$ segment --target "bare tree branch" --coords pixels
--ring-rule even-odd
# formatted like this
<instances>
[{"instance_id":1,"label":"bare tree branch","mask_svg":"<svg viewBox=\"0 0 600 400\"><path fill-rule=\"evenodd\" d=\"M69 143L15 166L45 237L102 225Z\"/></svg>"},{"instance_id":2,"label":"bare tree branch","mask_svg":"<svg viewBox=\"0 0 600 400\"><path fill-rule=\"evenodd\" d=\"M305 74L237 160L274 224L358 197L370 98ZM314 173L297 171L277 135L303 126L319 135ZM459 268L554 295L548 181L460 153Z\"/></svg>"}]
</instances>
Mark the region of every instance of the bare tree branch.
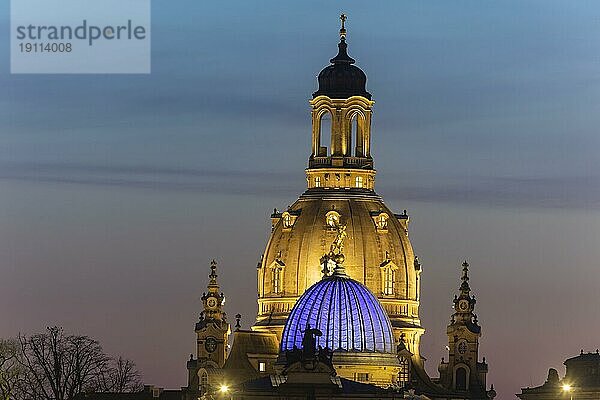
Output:
<instances>
[{"instance_id":1,"label":"bare tree branch","mask_svg":"<svg viewBox=\"0 0 600 400\"><path fill-rule=\"evenodd\" d=\"M20 336L22 364L27 373L26 386L24 390L27 395L36 399L51 400L67 400L80 393L96 390L98 381L97 375L106 369L110 359L106 356L98 342L86 336L65 335L62 329L57 327L47 328L47 332L29 337Z\"/></svg>"},{"instance_id":2,"label":"bare tree branch","mask_svg":"<svg viewBox=\"0 0 600 400\"><path fill-rule=\"evenodd\" d=\"M14 399L20 385L22 384L24 376L24 370L20 364L18 359L19 355L19 346L17 341L12 339L6 340L0 338L0 400L10 400Z\"/></svg>"},{"instance_id":3,"label":"bare tree branch","mask_svg":"<svg viewBox=\"0 0 600 400\"><path fill-rule=\"evenodd\" d=\"M119 356L119 358L111 360L111 363L108 369L102 374L101 373L102 381L100 385L100 390L104 392L122 393L129 392L137 392L142 390L144 386L142 385L141 375L135 366L135 362Z\"/></svg>"}]
</instances>

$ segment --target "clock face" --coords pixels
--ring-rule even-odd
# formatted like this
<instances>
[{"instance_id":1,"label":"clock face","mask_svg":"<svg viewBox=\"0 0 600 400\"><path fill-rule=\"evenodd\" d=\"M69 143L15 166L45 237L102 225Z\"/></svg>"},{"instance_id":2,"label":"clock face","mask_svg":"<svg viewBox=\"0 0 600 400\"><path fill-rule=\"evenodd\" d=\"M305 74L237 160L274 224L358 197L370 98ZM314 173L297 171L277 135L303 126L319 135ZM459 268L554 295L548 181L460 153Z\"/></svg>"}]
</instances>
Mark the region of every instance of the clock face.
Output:
<instances>
[{"instance_id":1,"label":"clock face","mask_svg":"<svg viewBox=\"0 0 600 400\"><path fill-rule=\"evenodd\" d=\"M205 340L205 348L207 352L212 353L216 350L217 346L217 342L215 338L214 337L210 337Z\"/></svg>"},{"instance_id":2,"label":"clock face","mask_svg":"<svg viewBox=\"0 0 600 400\"><path fill-rule=\"evenodd\" d=\"M216 308L217 304L217 299L213 297L209 297L207 300L207 306L212 309Z\"/></svg>"},{"instance_id":3,"label":"clock face","mask_svg":"<svg viewBox=\"0 0 600 400\"><path fill-rule=\"evenodd\" d=\"M462 311L467 311L469 307L469 305L467 301L463 300L462 299L459 303L459 310Z\"/></svg>"},{"instance_id":4,"label":"clock face","mask_svg":"<svg viewBox=\"0 0 600 400\"><path fill-rule=\"evenodd\" d=\"M457 343L457 350L459 354L464 354L467 352L468 348L467 342L464 340L462 340Z\"/></svg>"}]
</instances>

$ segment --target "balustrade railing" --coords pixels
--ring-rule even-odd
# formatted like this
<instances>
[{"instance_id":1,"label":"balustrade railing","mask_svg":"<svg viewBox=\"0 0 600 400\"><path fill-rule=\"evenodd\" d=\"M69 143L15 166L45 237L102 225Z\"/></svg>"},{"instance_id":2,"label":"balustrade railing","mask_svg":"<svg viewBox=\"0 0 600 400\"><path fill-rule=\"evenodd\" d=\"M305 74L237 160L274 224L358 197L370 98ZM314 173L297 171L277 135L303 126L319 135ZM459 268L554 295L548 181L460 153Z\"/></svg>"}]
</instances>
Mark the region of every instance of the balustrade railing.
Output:
<instances>
[{"instance_id":1,"label":"balustrade railing","mask_svg":"<svg viewBox=\"0 0 600 400\"><path fill-rule=\"evenodd\" d=\"M373 163L372 159L367 158L363 157L343 157L344 162L344 166L353 167L357 167L361 168L366 167L372 167ZM321 156L311 158L309 161L309 167L311 168L327 166L332 166L332 157L328 156L327 157Z\"/></svg>"}]
</instances>

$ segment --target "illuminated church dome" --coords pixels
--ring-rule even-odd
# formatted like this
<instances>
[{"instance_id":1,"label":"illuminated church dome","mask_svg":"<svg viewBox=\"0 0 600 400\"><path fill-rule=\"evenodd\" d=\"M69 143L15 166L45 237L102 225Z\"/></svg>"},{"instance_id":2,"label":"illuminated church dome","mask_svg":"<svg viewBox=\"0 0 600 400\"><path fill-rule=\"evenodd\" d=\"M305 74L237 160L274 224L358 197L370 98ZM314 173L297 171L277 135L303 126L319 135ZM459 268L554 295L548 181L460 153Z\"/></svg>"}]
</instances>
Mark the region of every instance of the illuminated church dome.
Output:
<instances>
[{"instance_id":1,"label":"illuminated church dome","mask_svg":"<svg viewBox=\"0 0 600 400\"><path fill-rule=\"evenodd\" d=\"M382 397L411 397L451 400L488 400L496 396L493 388L486 390L487 362L479 362L479 341L481 330L474 312L475 299L470 294L468 264L464 262L460 296L455 296L453 313L446 331L448 338L448 362L443 357L438 370L441 376L433 380L427 374L419 347L424 330L419 320L421 265L413 251L408 231L409 219L407 212L394 213L375 191L375 172L371 148L371 126L373 101L366 89L366 76L347 54L345 16L341 15L339 52L319 74L319 88L309 102L311 109L311 150L305 171L307 188L296 201L283 210L271 213L271 233L257 267L258 314L252 330L242 330L238 313L233 343L227 353L229 329L222 307L223 296L216 281L216 264L211 266L209 292L203 296L204 308L196 328L197 353L187 363L189 374L185 400L203 398L216 385L235 385L237 397L253 396L275 398L315 396L316 387L321 397L330 395L341 398L344 387L367 388L355 382L394 388ZM358 397L369 397L361 390Z\"/></svg>"},{"instance_id":2,"label":"illuminated church dome","mask_svg":"<svg viewBox=\"0 0 600 400\"><path fill-rule=\"evenodd\" d=\"M317 337L317 345L336 351L345 351L395 353L394 339L391 326L387 315L374 295L362 284L348 277L339 266L331 276L327 276L309 288L299 299L291 312L283 332L281 346L281 351L290 350L302 347L302 338L307 327L316 328L322 332L322 336Z\"/></svg>"},{"instance_id":3,"label":"illuminated church dome","mask_svg":"<svg viewBox=\"0 0 600 400\"><path fill-rule=\"evenodd\" d=\"M362 318L376 318L381 308L391 324L393 341L398 344L402 336L410 351L418 357L421 336L424 332L419 317L421 265L415 256L408 234L409 218L406 212L396 213L389 208L375 190L376 171L371 153L371 125L373 101L366 89L366 76L347 54L346 29L342 23L338 53L319 75L319 88L310 99L312 127L310 134L311 149L306 170L307 189L295 202L282 211L275 210L271 216L271 234L257 268L258 314L253 330L274 333L281 339L286 322L295 304L305 292L321 279L320 258L325 254L336 233L335 226L344 225L347 231L344 266L348 277L365 287L378 302L376 313L372 313ZM343 279L334 279L321 284L331 285L331 290L345 289L350 297L354 282L337 287ZM344 344L334 347L368 349L371 343L357 343L351 335ZM388 337L377 343L383 347L371 347L375 352L388 351ZM377 327L385 326L387 335L387 321L373 320ZM364 302L361 307L371 307Z\"/></svg>"}]
</instances>

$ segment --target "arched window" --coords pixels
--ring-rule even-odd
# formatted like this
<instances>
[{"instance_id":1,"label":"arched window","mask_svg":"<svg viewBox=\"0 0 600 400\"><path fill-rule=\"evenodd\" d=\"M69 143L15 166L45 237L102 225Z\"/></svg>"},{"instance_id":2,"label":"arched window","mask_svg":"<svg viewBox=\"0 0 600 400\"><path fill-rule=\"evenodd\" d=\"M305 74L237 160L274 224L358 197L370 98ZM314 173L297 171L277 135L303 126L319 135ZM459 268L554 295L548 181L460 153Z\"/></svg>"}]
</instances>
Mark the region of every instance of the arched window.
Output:
<instances>
[{"instance_id":1,"label":"arched window","mask_svg":"<svg viewBox=\"0 0 600 400\"><path fill-rule=\"evenodd\" d=\"M325 112L320 116L319 127L319 149L318 156L328 156L328 149L331 144L332 126L332 118L330 112Z\"/></svg>"},{"instance_id":2,"label":"arched window","mask_svg":"<svg viewBox=\"0 0 600 400\"><path fill-rule=\"evenodd\" d=\"M273 271L273 292L276 293L280 293L281 289L281 271L283 271L279 268L274 268Z\"/></svg>"},{"instance_id":3,"label":"arched window","mask_svg":"<svg viewBox=\"0 0 600 400\"><path fill-rule=\"evenodd\" d=\"M284 293L284 275L285 263L281 259L281 250L278 254L276 259L270 264L268 268L270 272L271 284L270 293L275 294Z\"/></svg>"},{"instance_id":4,"label":"arched window","mask_svg":"<svg viewBox=\"0 0 600 400\"><path fill-rule=\"evenodd\" d=\"M383 291L385 295L393 295L394 293L394 277L395 273L393 269L391 268L387 268L384 272L384 286Z\"/></svg>"},{"instance_id":5,"label":"arched window","mask_svg":"<svg viewBox=\"0 0 600 400\"><path fill-rule=\"evenodd\" d=\"M321 177L317 176L316 178L315 176L315 185L313 185L317 188L321 187Z\"/></svg>"},{"instance_id":6,"label":"arched window","mask_svg":"<svg viewBox=\"0 0 600 400\"><path fill-rule=\"evenodd\" d=\"M460 367L456 369L456 378L455 382L456 390L467 390L467 371L464 367Z\"/></svg>"},{"instance_id":7,"label":"arched window","mask_svg":"<svg viewBox=\"0 0 600 400\"><path fill-rule=\"evenodd\" d=\"M359 118L362 118L357 111L352 117L350 121L350 130L349 141L348 145L350 149L354 148L352 155L356 157L363 157L364 153L362 139L362 135L360 129L361 128Z\"/></svg>"},{"instance_id":8,"label":"arched window","mask_svg":"<svg viewBox=\"0 0 600 400\"><path fill-rule=\"evenodd\" d=\"M410 363L408 358L403 356L401 357L400 358L400 369L398 375L398 383L400 387L404 387L409 383L410 377Z\"/></svg>"},{"instance_id":9,"label":"arched window","mask_svg":"<svg viewBox=\"0 0 600 400\"><path fill-rule=\"evenodd\" d=\"M361 176L357 176L355 180L355 187L358 188L363 188L363 177Z\"/></svg>"},{"instance_id":10,"label":"arched window","mask_svg":"<svg viewBox=\"0 0 600 400\"><path fill-rule=\"evenodd\" d=\"M208 375L206 371L207 370L201 369L199 372L199 382L201 390L206 390L208 386Z\"/></svg>"}]
</instances>

